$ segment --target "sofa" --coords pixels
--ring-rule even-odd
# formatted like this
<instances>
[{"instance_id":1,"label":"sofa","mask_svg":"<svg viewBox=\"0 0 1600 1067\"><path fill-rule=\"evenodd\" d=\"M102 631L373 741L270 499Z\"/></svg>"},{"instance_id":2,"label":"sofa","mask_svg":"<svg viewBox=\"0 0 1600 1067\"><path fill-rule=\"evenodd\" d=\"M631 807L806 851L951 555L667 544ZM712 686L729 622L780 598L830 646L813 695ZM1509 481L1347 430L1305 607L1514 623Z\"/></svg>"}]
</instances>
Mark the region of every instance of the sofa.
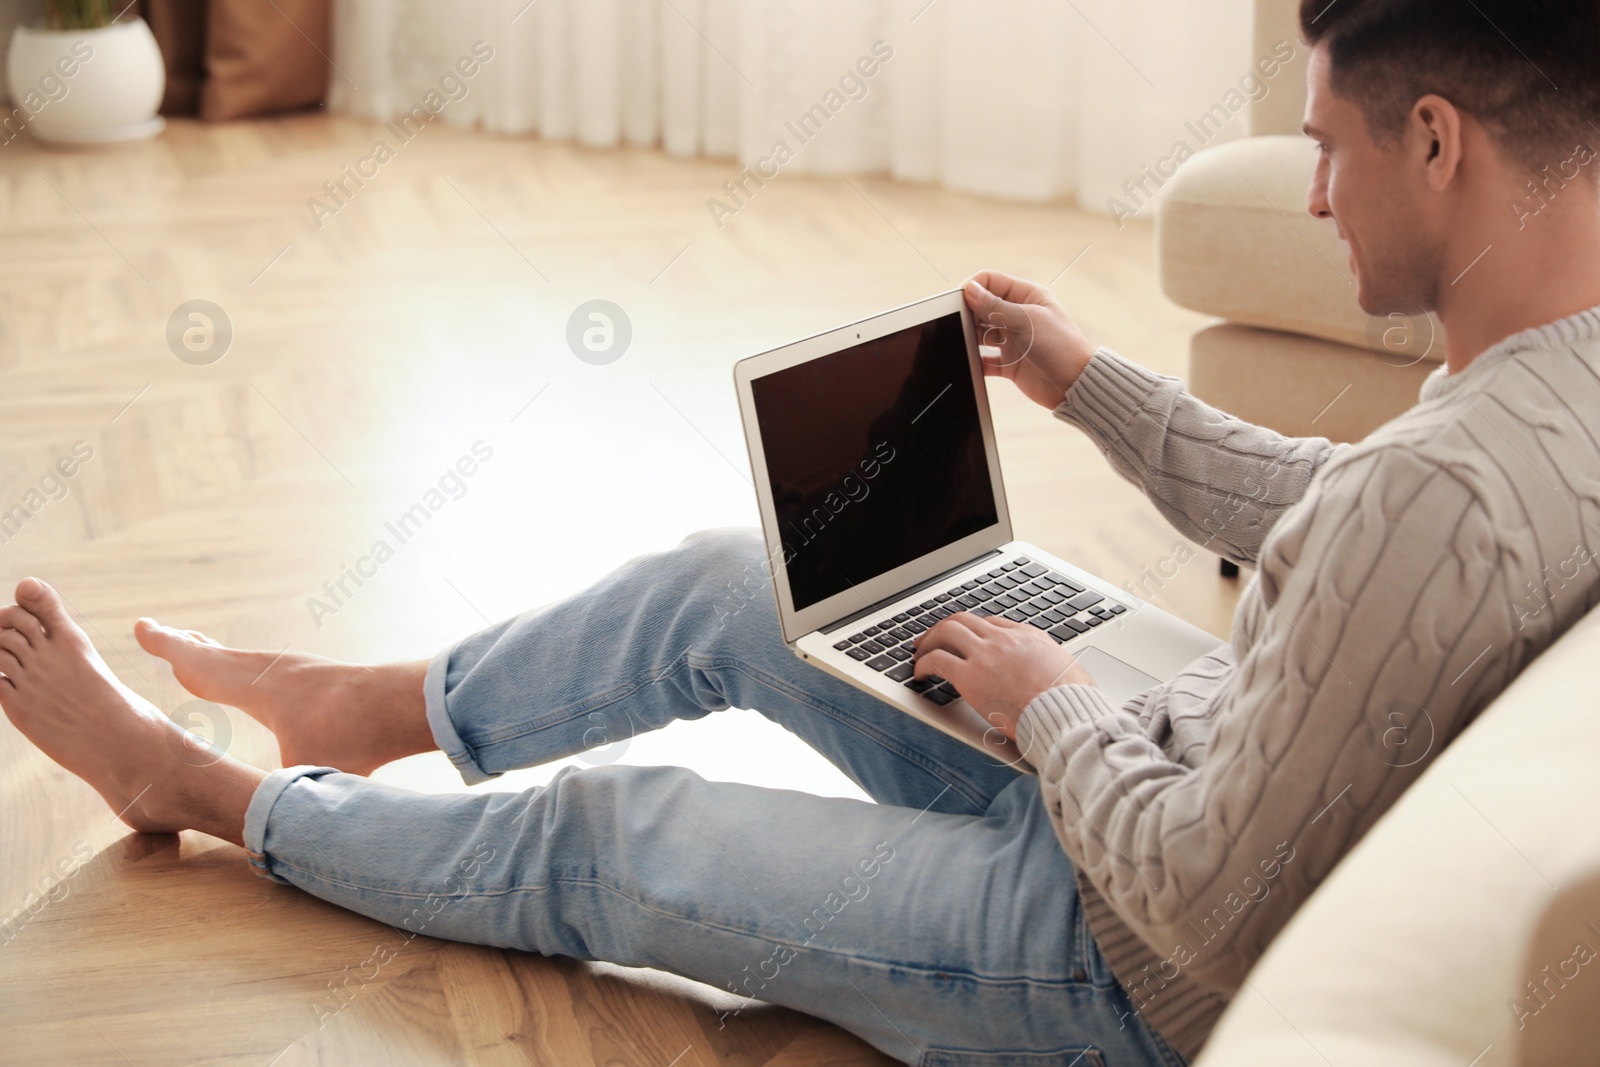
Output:
<instances>
[{"instance_id":1,"label":"sofa","mask_svg":"<svg viewBox=\"0 0 1600 1067\"><path fill-rule=\"evenodd\" d=\"M1573 1067L1600 1062L1600 831L1593 820L1600 807L1600 728L1589 661L1600 641L1600 615L1590 614L1541 656L1442 753L1331 873L1258 961L1211 1036L1194 1067Z\"/></svg>"},{"instance_id":2,"label":"sofa","mask_svg":"<svg viewBox=\"0 0 1600 1067\"><path fill-rule=\"evenodd\" d=\"M1448 747L1319 887L1254 967L1196 1062L1196 1067L1546 1067L1600 1063L1600 834L1591 820L1600 808L1600 723L1588 659L1600 645L1600 619L1591 614L1538 659ZM1157 224L1161 282L1174 302L1218 318L1191 341L1189 376L1192 391L1223 410L1289 434L1355 440L1414 403L1422 380L1441 360L1436 320L1421 314L1374 320L1356 306L1344 248L1331 223L1310 218L1304 204L1316 153L1298 129L1304 102L1305 47L1299 43L1293 2L1261 0L1256 7L1256 55L1267 55L1277 40L1295 41L1298 57L1251 111L1251 136L1209 149L1185 163L1165 187ZM1431 737L1406 737L1407 743L1432 746Z\"/></svg>"}]
</instances>

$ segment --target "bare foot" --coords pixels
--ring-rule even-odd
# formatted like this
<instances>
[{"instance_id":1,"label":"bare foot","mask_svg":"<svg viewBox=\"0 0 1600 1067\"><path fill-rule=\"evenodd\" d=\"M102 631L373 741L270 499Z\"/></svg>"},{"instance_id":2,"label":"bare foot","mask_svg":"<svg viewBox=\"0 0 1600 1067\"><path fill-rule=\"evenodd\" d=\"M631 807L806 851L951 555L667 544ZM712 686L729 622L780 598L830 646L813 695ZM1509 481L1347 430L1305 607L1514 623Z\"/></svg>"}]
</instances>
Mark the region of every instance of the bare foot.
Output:
<instances>
[{"instance_id":1,"label":"bare foot","mask_svg":"<svg viewBox=\"0 0 1600 1067\"><path fill-rule=\"evenodd\" d=\"M423 684L427 663L370 667L345 664L302 653L248 651L228 648L197 632L173 629L143 618L135 626L135 636L146 651L169 662L179 683L200 698L242 709L275 733L285 766L316 764L364 775L392 760L436 748L426 718Z\"/></svg>"},{"instance_id":2,"label":"bare foot","mask_svg":"<svg viewBox=\"0 0 1600 1067\"><path fill-rule=\"evenodd\" d=\"M11 722L49 757L93 786L126 824L142 832L172 832L193 827L239 844L247 802L264 773L224 756L216 760L183 758L195 748L190 735L114 677L82 629L70 619L59 596L46 583L27 577L16 587L17 604L0 609L0 703Z\"/></svg>"}]
</instances>

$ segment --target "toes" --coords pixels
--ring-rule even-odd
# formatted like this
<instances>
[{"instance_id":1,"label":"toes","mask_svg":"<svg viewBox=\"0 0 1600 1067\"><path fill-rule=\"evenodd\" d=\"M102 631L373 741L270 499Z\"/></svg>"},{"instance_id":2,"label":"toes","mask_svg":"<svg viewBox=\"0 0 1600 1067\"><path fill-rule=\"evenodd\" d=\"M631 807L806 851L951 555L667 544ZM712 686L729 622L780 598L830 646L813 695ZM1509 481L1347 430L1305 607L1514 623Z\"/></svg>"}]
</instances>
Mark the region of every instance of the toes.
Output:
<instances>
[{"instance_id":1,"label":"toes","mask_svg":"<svg viewBox=\"0 0 1600 1067\"><path fill-rule=\"evenodd\" d=\"M25 667L33 648L23 634L14 629L0 629L0 670L10 672L13 662L17 668Z\"/></svg>"},{"instance_id":2,"label":"toes","mask_svg":"<svg viewBox=\"0 0 1600 1067\"><path fill-rule=\"evenodd\" d=\"M142 648L150 654L164 659L169 658L181 649L181 642L185 639L183 635L148 618L140 618L135 624L134 632L136 639Z\"/></svg>"},{"instance_id":3,"label":"toes","mask_svg":"<svg viewBox=\"0 0 1600 1067\"><path fill-rule=\"evenodd\" d=\"M44 629L38 618L22 607L14 604L0 609L0 629L11 629L21 634L32 647L39 647L45 636Z\"/></svg>"},{"instance_id":4,"label":"toes","mask_svg":"<svg viewBox=\"0 0 1600 1067\"><path fill-rule=\"evenodd\" d=\"M53 635L71 631L74 626L58 593L43 581L30 576L20 581L16 589L17 604L35 617L43 626L46 633Z\"/></svg>"},{"instance_id":5,"label":"toes","mask_svg":"<svg viewBox=\"0 0 1600 1067\"><path fill-rule=\"evenodd\" d=\"M148 652L165 660L197 648L218 649L224 647L199 631L177 629L163 625L150 618L140 618L135 625L135 636L141 646Z\"/></svg>"}]
</instances>

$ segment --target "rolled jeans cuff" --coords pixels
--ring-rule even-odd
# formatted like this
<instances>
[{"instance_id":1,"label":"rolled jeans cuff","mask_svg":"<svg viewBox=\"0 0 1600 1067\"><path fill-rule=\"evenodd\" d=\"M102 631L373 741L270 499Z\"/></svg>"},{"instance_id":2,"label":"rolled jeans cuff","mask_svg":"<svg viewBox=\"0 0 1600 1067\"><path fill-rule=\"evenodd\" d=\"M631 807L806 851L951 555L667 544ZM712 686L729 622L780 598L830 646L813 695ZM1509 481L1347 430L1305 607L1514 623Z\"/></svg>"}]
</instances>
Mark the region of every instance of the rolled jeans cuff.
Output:
<instances>
[{"instance_id":1,"label":"rolled jeans cuff","mask_svg":"<svg viewBox=\"0 0 1600 1067\"><path fill-rule=\"evenodd\" d=\"M446 697L446 679L454 647L444 649L433 657L429 664L424 681L426 715L435 744L450 760L466 784L473 785L487 781L499 775L485 772L479 765L475 755L459 734L448 716Z\"/></svg>"},{"instance_id":2,"label":"rolled jeans cuff","mask_svg":"<svg viewBox=\"0 0 1600 1067\"><path fill-rule=\"evenodd\" d=\"M270 868L270 860L266 851L267 828L272 809L283 792L300 778L339 772L336 768L310 765L302 765L271 771L257 787L247 808L242 835L250 866L256 875L285 884L290 884L287 880L273 873Z\"/></svg>"}]
</instances>

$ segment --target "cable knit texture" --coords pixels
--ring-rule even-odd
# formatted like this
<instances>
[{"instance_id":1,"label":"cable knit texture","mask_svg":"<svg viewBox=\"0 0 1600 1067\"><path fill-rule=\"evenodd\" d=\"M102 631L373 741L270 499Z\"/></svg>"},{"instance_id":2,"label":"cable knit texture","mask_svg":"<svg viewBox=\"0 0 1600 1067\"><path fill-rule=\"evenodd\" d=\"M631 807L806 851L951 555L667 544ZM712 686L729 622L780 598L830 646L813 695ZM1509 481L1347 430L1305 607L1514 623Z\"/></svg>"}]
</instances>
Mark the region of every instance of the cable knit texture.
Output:
<instances>
[{"instance_id":1,"label":"cable knit texture","mask_svg":"<svg viewBox=\"0 0 1600 1067\"><path fill-rule=\"evenodd\" d=\"M1093 686L1061 686L1033 700L1019 722L1018 739L1036 768L1060 841L1075 865L1088 921L1114 972L1142 1014L1175 1048L1193 1057L1267 945L1328 873L1439 752L1531 661L1600 598L1600 312L1599 308L1502 340L1455 376L1440 370L1425 380L1419 404L1354 446L1287 437L1239 421L1188 396L1180 380L1151 373L1102 348L1055 413L1088 433L1118 471L1140 487L1184 536L1259 571L1241 596L1229 644L1118 708Z\"/></svg>"}]
</instances>

